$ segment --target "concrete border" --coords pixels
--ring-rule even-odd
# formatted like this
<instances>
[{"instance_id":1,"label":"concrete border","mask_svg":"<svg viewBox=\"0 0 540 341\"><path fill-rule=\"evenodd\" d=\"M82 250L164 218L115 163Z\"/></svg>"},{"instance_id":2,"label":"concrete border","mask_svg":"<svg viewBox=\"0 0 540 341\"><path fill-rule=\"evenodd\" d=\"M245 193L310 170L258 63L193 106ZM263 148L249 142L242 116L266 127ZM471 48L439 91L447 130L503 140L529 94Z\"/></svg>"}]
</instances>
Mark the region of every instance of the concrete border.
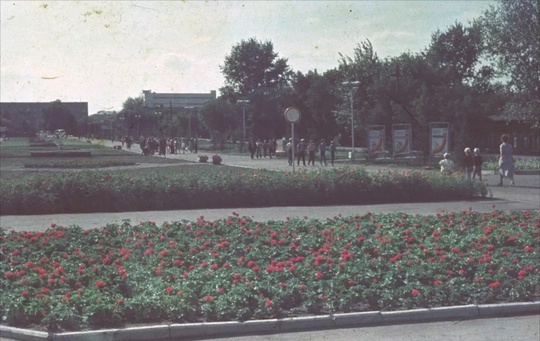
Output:
<instances>
[{"instance_id":1,"label":"concrete border","mask_svg":"<svg viewBox=\"0 0 540 341\"><path fill-rule=\"evenodd\" d=\"M235 321L161 325L77 332L51 333L0 325L0 336L16 340L29 341L117 341L178 340L183 339L223 337L239 335L271 334L326 329L352 327L361 327L390 324L421 323L450 320L460 320L493 317L504 317L520 315L540 315L540 301L523 302L488 304L425 308L399 311L375 311L287 318L281 319L255 320L243 322Z\"/></svg>"}]
</instances>

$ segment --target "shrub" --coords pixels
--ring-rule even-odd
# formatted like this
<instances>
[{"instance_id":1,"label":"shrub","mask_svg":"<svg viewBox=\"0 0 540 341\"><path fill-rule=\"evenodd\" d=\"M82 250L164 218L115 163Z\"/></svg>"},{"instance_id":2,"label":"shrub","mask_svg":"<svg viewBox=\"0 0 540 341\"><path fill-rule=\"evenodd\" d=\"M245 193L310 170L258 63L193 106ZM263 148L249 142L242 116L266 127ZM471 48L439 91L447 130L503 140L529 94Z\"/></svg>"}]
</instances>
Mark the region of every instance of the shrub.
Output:
<instances>
[{"instance_id":1,"label":"shrub","mask_svg":"<svg viewBox=\"0 0 540 341\"><path fill-rule=\"evenodd\" d=\"M20 178L7 179L0 184L0 195L2 199L1 214L11 215L22 214L73 213L106 212L208 208L286 206L353 204L363 204L452 200L485 196L486 192L485 185L479 182L467 181L460 176L451 177L443 176L436 172L403 172L381 171L371 175L361 168L337 168L312 171L300 171L293 173L262 171L251 171L165 174L154 172L135 177L120 172L94 171L37 174Z\"/></svg>"}]
</instances>

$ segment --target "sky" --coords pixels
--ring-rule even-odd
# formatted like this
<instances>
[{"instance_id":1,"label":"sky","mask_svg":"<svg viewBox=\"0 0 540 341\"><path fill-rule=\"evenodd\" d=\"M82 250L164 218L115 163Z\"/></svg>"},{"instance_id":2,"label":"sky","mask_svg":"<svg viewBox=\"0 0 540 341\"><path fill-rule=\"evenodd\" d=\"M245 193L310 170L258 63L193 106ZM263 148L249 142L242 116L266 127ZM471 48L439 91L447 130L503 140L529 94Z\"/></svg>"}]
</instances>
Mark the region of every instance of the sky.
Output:
<instances>
[{"instance_id":1,"label":"sky","mask_svg":"<svg viewBox=\"0 0 540 341\"><path fill-rule=\"evenodd\" d=\"M404 52L419 53L429 46L432 34L437 30L444 31L456 22L468 24L496 1L415 1L409 0L393 1L167 1L12 1L0 0L0 102L50 102L58 99L64 102L88 102L90 115L102 110L121 110L123 102L129 97L138 97L145 90L161 93L208 93L225 85L220 68L234 46L253 37L262 42L271 41L279 58L288 58L288 64L293 71L307 72L316 69L320 74L339 65L340 55L354 56L354 49L368 39L380 58L395 57Z\"/></svg>"}]
</instances>

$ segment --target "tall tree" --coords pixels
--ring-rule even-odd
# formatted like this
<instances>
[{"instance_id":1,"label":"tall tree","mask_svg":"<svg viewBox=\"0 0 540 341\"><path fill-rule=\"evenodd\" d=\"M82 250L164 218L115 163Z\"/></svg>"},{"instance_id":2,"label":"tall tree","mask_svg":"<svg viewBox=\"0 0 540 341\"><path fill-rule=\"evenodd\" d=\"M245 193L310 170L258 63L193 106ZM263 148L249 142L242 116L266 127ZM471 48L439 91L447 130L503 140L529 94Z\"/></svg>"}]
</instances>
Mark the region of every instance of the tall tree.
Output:
<instances>
[{"instance_id":1,"label":"tall tree","mask_svg":"<svg viewBox=\"0 0 540 341\"><path fill-rule=\"evenodd\" d=\"M53 132L57 129L63 129L69 134L76 134L76 120L70 110L62 104L60 100L56 100L50 104L47 108L43 109L44 122L45 128L48 131Z\"/></svg>"},{"instance_id":2,"label":"tall tree","mask_svg":"<svg viewBox=\"0 0 540 341\"><path fill-rule=\"evenodd\" d=\"M202 109L200 113L201 118L201 122L204 126L209 131L213 144L215 148L223 149L224 145L235 126L235 117L237 110L233 105L222 99L217 99L206 104Z\"/></svg>"},{"instance_id":3,"label":"tall tree","mask_svg":"<svg viewBox=\"0 0 540 341\"><path fill-rule=\"evenodd\" d=\"M289 86L292 73L287 63L287 59L279 57L270 41L262 42L254 38L242 41L238 44L233 46L230 55L226 56L224 64L220 68L225 78L225 86L220 89L221 97L232 103L239 99L247 99L251 102L250 107L253 114L251 132L258 138L273 138L279 132L280 122L284 119L280 116L281 106L281 97L285 88Z\"/></svg>"},{"instance_id":4,"label":"tall tree","mask_svg":"<svg viewBox=\"0 0 540 341\"><path fill-rule=\"evenodd\" d=\"M230 55L226 56L224 64L220 68L225 78L226 87L230 87L233 92L241 96L245 96L258 89L274 89L288 84L291 76L291 72L285 58L278 58L278 54L274 50L273 44L270 41L262 42L254 38L243 40L238 44L233 46Z\"/></svg>"},{"instance_id":5,"label":"tall tree","mask_svg":"<svg viewBox=\"0 0 540 341\"><path fill-rule=\"evenodd\" d=\"M294 96L294 105L298 107L302 113L302 118L298 125L298 134L318 141L324 137L328 142L337 135L339 130L334 116L336 105L341 102L340 94L337 89L338 76L336 70L330 70L321 75L314 71L310 71L305 75L300 72L297 73L293 82Z\"/></svg>"},{"instance_id":6,"label":"tall tree","mask_svg":"<svg viewBox=\"0 0 540 341\"><path fill-rule=\"evenodd\" d=\"M528 121L539 126L540 98L540 37L539 4L538 0L499 0L498 4L489 8L479 20L482 26L488 55L498 66L497 70L504 76L509 78L509 91L515 94L514 99L507 105L507 114L514 118Z\"/></svg>"}]
</instances>

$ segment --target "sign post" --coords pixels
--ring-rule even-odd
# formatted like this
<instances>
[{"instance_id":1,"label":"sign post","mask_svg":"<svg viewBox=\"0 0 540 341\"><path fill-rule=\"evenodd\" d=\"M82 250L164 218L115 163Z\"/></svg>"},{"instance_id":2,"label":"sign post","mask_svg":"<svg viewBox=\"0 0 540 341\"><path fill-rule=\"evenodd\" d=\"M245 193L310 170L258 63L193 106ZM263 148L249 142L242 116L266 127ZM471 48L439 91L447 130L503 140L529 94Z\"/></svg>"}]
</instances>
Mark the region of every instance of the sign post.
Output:
<instances>
[{"instance_id":1,"label":"sign post","mask_svg":"<svg viewBox=\"0 0 540 341\"><path fill-rule=\"evenodd\" d=\"M295 168L294 164L295 158L295 147L294 128L294 124L298 122L299 122L301 116L300 112L297 108L293 107L289 107L285 110L284 115L286 120L290 123L291 123L291 129L292 141L291 146L292 158L292 162L293 172L295 172Z\"/></svg>"}]
</instances>

